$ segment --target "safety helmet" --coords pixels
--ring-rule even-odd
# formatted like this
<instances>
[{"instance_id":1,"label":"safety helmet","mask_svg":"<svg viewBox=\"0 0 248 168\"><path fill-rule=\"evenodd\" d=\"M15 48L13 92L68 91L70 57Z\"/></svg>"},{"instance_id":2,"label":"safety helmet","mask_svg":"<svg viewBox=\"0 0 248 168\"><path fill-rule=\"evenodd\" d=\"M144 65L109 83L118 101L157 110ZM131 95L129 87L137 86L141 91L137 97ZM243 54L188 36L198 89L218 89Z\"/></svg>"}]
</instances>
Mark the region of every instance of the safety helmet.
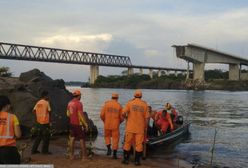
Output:
<instances>
[{"instance_id":1,"label":"safety helmet","mask_svg":"<svg viewBox=\"0 0 248 168\"><path fill-rule=\"evenodd\" d=\"M74 90L72 94L74 95L72 96L77 96L81 95L81 91L77 89L78 90Z\"/></svg>"},{"instance_id":2,"label":"safety helmet","mask_svg":"<svg viewBox=\"0 0 248 168\"><path fill-rule=\"evenodd\" d=\"M138 91L137 89L134 93L134 97L139 98L143 97L142 96L142 91L138 89Z\"/></svg>"},{"instance_id":3,"label":"safety helmet","mask_svg":"<svg viewBox=\"0 0 248 168\"><path fill-rule=\"evenodd\" d=\"M171 104L170 103L166 103L165 106L166 109L170 110L171 108Z\"/></svg>"},{"instance_id":4,"label":"safety helmet","mask_svg":"<svg viewBox=\"0 0 248 168\"><path fill-rule=\"evenodd\" d=\"M112 98L118 98L119 97L118 93L114 92L112 94Z\"/></svg>"}]
</instances>

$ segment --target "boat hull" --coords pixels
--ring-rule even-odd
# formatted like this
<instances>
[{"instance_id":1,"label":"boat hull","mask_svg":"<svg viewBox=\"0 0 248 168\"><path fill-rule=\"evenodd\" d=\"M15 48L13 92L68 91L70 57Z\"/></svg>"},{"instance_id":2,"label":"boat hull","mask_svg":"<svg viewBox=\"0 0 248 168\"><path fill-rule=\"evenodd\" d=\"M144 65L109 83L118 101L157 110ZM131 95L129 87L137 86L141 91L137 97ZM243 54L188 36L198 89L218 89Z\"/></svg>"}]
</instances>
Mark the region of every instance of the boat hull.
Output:
<instances>
[{"instance_id":1,"label":"boat hull","mask_svg":"<svg viewBox=\"0 0 248 168\"><path fill-rule=\"evenodd\" d=\"M161 136L149 138L147 139L149 140L145 143L149 146L152 146L158 144L170 143L175 141L183 137L189 133L189 130L190 122L185 122L185 123L172 132L166 134Z\"/></svg>"}]
</instances>

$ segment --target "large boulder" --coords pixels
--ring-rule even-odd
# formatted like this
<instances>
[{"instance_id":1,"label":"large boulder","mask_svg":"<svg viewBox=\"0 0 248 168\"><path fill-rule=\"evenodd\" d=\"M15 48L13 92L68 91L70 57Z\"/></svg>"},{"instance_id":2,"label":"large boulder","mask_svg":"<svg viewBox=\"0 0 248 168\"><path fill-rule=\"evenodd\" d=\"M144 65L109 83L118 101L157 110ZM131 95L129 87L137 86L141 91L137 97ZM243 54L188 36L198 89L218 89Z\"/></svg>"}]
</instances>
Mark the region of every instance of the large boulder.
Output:
<instances>
[{"instance_id":1,"label":"large boulder","mask_svg":"<svg viewBox=\"0 0 248 168\"><path fill-rule=\"evenodd\" d=\"M66 108L68 103L72 98L72 94L65 88L65 84L63 80L54 80L49 77L42 72L37 69L33 69L33 70L20 74L20 78L8 78L0 77L0 94L8 96L10 98L13 109L13 113L15 113L19 119L24 133L27 133L34 124L35 122L35 116L32 111L35 104L39 99L41 92L45 90L49 92L49 101L51 106L52 112L51 118L52 122L52 129L57 133L62 133L67 131L68 121L66 114ZM91 128L96 132L97 132L96 128L93 123L94 128Z\"/></svg>"}]
</instances>

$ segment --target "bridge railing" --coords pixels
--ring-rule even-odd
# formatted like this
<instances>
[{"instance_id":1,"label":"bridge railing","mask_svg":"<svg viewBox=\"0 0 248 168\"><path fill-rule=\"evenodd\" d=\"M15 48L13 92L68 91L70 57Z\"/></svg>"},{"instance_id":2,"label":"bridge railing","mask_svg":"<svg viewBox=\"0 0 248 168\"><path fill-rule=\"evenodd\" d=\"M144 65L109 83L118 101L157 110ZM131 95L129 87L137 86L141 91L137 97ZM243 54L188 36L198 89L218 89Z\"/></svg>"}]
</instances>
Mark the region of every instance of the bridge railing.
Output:
<instances>
[{"instance_id":1,"label":"bridge railing","mask_svg":"<svg viewBox=\"0 0 248 168\"><path fill-rule=\"evenodd\" d=\"M63 63L78 64L94 65L109 66L117 66L126 67L133 66L131 62L130 57L126 56L113 55L107 54L96 53L77 51L61 49L53 48L42 47L26 45L7 43L0 42L0 58L3 59L26 60L32 61L53 62Z\"/></svg>"}]
</instances>

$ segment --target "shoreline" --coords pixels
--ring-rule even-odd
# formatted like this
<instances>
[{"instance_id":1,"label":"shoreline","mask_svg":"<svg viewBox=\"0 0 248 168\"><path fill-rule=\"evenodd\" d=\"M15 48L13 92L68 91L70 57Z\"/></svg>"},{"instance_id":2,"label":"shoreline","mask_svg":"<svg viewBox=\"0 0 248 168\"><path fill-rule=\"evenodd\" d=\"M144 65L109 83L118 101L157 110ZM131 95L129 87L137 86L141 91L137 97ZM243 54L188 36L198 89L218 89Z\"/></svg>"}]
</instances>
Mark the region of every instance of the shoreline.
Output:
<instances>
[{"instance_id":1,"label":"shoreline","mask_svg":"<svg viewBox=\"0 0 248 168\"><path fill-rule=\"evenodd\" d=\"M75 145L75 154L78 159L70 160L66 155L66 151L67 137L57 136L51 139L49 148L53 155L47 155L39 154L31 155L31 150L32 142L29 140L22 140L18 141L19 144L23 144L25 143L29 146L25 150L23 155L23 159L30 161L22 164L51 164L55 167L62 168L78 168L82 167L87 168L110 168L108 167L115 168L131 168L138 167L133 164L133 160L132 156L128 165L121 164L122 159L122 155L118 153L118 159L116 160L111 157L112 156L107 156L103 154L97 154L97 150L91 159L87 159L82 161L79 157L80 148L79 147L79 141ZM185 161L181 159L170 159L166 160L166 164L161 165L157 159L149 158L149 157L145 160L141 160L141 168L154 168L152 167L161 168L176 168L174 167L181 168L191 168L192 165Z\"/></svg>"}]
</instances>

